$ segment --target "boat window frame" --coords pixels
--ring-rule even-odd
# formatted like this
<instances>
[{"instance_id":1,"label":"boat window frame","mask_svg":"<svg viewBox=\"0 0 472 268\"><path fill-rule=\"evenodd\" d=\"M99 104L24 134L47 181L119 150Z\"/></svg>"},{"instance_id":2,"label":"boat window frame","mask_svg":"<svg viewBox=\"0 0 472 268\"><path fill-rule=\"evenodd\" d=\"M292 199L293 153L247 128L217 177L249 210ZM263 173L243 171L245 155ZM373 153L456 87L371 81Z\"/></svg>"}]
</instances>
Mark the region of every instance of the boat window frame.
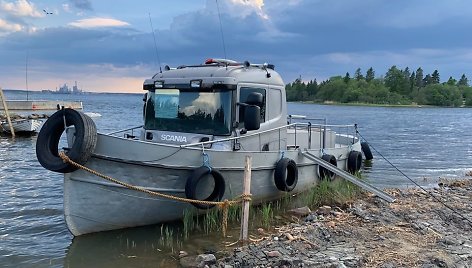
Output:
<instances>
[{"instance_id":1,"label":"boat window frame","mask_svg":"<svg viewBox=\"0 0 472 268\"><path fill-rule=\"evenodd\" d=\"M184 133L189 133L205 135L224 136L231 136L234 131L234 123L236 119L236 109L237 111L236 102L237 96L236 85L219 84L215 84L210 87L193 88L188 84L164 84L163 89L173 89L185 92L230 92L230 105L228 106L230 110L230 114L228 117L229 121L228 124L228 132L225 134L213 134L194 132L181 132ZM161 88L148 88L148 93L154 93L152 94L147 94L147 98L144 107L144 117L143 128L148 130L155 131L162 131L177 132L175 131L168 130L150 129L146 128L146 123L147 113L150 112L148 108L148 104L150 100L155 94L156 90L161 90ZM155 113L154 109L151 113Z\"/></svg>"}]
</instances>

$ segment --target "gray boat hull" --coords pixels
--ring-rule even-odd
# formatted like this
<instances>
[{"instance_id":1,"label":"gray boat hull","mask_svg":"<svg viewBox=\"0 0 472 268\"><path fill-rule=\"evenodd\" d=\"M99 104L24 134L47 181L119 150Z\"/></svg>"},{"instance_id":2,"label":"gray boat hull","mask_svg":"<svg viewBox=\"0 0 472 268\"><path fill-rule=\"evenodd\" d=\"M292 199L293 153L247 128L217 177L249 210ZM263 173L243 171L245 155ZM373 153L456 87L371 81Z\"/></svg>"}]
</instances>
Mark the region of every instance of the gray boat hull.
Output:
<instances>
[{"instance_id":1,"label":"gray boat hull","mask_svg":"<svg viewBox=\"0 0 472 268\"><path fill-rule=\"evenodd\" d=\"M82 169L64 175L64 208L66 224L74 236L90 233L160 223L182 218L184 211L192 209L193 205L155 196L129 189L105 180ZM93 156L86 164L87 167L124 182L150 190L177 196L185 197L185 184L192 171L203 164L202 149L166 145L116 137L109 135L98 134L97 147ZM227 151L205 150L209 157L209 164L223 175L226 186L224 199L232 199L242 194L242 186L245 156L252 155L252 173L251 190L254 204L282 197L284 193L278 190L274 182L274 171L277 161L283 156L281 151ZM318 180L318 166L295 150L283 152L284 157L292 159L298 164L298 182L293 193L305 190L315 185ZM324 153L334 155L337 159L339 168L346 169L348 153L352 150L361 151L359 140L348 146L335 146L329 149L313 149L308 151L320 156ZM200 183L197 189L203 193L212 188L212 180L207 178Z\"/></svg>"}]
</instances>

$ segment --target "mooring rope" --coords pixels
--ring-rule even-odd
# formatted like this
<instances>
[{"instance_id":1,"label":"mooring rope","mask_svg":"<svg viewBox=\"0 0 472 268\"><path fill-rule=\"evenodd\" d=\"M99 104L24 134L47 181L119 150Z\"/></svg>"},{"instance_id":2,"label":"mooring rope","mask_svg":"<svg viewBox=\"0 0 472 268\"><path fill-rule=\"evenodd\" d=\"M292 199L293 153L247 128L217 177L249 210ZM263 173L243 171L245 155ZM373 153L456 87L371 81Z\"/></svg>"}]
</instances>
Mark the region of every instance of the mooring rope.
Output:
<instances>
[{"instance_id":1,"label":"mooring rope","mask_svg":"<svg viewBox=\"0 0 472 268\"><path fill-rule=\"evenodd\" d=\"M150 190L123 182L109 176L102 174L97 171L93 170L78 163L72 160L63 152L63 151L59 152L59 157L65 162L63 163L68 163L78 168L88 172L94 175L109 181L116 184L120 185L129 189L141 192L151 195L169 199L177 201L197 204L208 205L215 205L219 208L223 210L223 214L222 225L223 236L226 236L228 215L228 210L230 206L238 204L244 201L252 201L251 194L242 194L233 200L215 201L198 200L185 198L166 194Z\"/></svg>"},{"instance_id":2,"label":"mooring rope","mask_svg":"<svg viewBox=\"0 0 472 268\"><path fill-rule=\"evenodd\" d=\"M455 209L444 202L435 196L408 176L396 166L380 153L375 147L370 144L360 132L359 132L356 127L356 132L373 150L378 154L389 164L401 174L410 181L422 190L439 203L450 210L464 220L468 222L468 223L472 228L472 221L465 216L460 213Z\"/></svg>"}]
</instances>

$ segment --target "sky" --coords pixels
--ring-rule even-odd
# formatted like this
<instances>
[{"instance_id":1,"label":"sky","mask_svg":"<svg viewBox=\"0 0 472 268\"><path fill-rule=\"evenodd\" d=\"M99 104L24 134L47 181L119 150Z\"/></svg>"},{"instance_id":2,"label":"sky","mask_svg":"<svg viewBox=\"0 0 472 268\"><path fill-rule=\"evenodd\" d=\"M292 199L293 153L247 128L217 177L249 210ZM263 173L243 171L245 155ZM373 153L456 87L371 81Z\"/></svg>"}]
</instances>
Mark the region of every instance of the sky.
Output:
<instances>
[{"instance_id":1,"label":"sky","mask_svg":"<svg viewBox=\"0 0 472 268\"><path fill-rule=\"evenodd\" d=\"M208 58L226 58L254 63L273 63L287 84L300 76L305 81L315 79L319 82L335 75L353 74L358 67L364 72L372 66L378 78L394 65L402 69L409 67L412 71L421 66L425 74L438 70L442 81L447 81L450 76L459 79L462 74L472 79L472 36L469 31L472 24L472 2L465 0L431 1L421 0L177 0L172 1L164 0L0 0L0 87L8 89L25 89L27 81L29 90L55 89L65 83L71 86L76 81L83 90L101 92L141 92L144 79L149 78L159 70L159 65L177 66L203 63Z\"/></svg>"}]
</instances>

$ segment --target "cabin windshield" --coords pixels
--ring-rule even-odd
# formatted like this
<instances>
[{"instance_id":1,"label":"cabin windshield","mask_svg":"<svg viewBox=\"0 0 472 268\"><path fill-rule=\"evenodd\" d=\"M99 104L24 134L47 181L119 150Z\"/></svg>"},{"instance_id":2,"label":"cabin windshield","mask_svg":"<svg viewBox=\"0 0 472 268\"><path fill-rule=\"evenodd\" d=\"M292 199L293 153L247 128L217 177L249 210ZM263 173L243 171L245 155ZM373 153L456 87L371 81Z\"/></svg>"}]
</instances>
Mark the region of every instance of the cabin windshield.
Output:
<instances>
[{"instance_id":1,"label":"cabin windshield","mask_svg":"<svg viewBox=\"0 0 472 268\"><path fill-rule=\"evenodd\" d=\"M186 89L156 89L155 92L149 92L146 105L145 116L145 128L149 130L155 130L213 135L230 135L231 131L231 123L232 91L226 90L197 91Z\"/></svg>"}]
</instances>

